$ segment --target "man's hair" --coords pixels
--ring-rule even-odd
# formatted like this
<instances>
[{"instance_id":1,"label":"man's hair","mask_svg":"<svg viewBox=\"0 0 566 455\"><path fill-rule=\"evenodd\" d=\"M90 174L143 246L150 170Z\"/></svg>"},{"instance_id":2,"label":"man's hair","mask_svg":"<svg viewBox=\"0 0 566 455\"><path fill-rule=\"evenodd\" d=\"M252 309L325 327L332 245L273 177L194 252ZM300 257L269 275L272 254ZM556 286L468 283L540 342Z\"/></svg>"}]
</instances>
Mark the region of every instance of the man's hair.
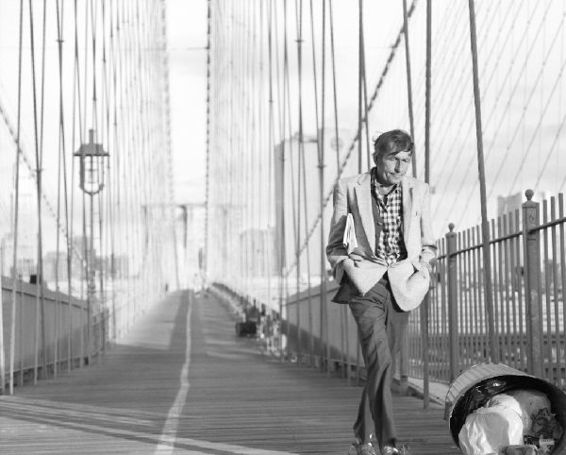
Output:
<instances>
[{"instance_id":1,"label":"man's hair","mask_svg":"<svg viewBox=\"0 0 566 455\"><path fill-rule=\"evenodd\" d=\"M374 159L379 155L391 152L395 154L404 151L411 153L414 151L414 145L410 135L405 131L400 129L396 129L380 134L374 142L374 151L373 155Z\"/></svg>"}]
</instances>

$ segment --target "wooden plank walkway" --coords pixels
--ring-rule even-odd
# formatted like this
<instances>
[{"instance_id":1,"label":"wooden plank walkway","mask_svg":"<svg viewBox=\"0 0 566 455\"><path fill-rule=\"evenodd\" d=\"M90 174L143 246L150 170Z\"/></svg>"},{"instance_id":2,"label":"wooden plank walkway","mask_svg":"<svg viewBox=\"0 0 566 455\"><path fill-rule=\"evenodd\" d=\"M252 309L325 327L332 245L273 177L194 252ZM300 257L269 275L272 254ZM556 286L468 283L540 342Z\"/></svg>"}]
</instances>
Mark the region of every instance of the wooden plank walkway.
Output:
<instances>
[{"instance_id":1,"label":"wooden plank walkway","mask_svg":"<svg viewBox=\"0 0 566 455\"><path fill-rule=\"evenodd\" d=\"M237 338L229 311L211 296L190 297L186 292L171 295L141 318L132 333L109 351L103 360L91 367L16 390L16 396L0 396L0 454L239 454L262 455L311 454L344 454L352 438L351 429L361 388L347 385L343 379L328 377L314 369L285 364L259 353L255 340ZM412 455L438 455L459 453L450 439L440 406L424 411L420 399L409 397L395 397L395 407L401 440L410 444Z\"/></svg>"}]
</instances>

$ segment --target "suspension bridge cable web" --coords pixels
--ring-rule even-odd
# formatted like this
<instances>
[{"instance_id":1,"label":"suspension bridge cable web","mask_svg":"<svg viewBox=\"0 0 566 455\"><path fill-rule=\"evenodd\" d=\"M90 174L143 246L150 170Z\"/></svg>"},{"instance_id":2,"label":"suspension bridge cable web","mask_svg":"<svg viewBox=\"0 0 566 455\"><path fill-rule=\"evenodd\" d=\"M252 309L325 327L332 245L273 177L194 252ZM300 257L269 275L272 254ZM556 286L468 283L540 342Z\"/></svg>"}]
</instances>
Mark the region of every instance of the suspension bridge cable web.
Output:
<instances>
[{"instance_id":1,"label":"suspension bridge cable web","mask_svg":"<svg viewBox=\"0 0 566 455\"><path fill-rule=\"evenodd\" d=\"M467 72L462 69L461 65L451 63L448 71L444 71L440 78L433 80L435 86L440 88L438 97L435 101L436 108L431 118L432 125L442 122L443 112L451 112L448 116L448 122L444 128L447 132L454 129L453 124L459 117L461 120L453 135L453 142L449 145L445 145L450 135L442 134L435 149L439 150L450 149L457 146L457 141L461 134L461 130L464 125L468 125L468 132L466 138L473 129L473 124L463 115L455 115L463 111L467 112L472 107L473 99L468 99L463 109L460 96L451 96L452 91L445 88L453 85L458 91L462 85L466 83ZM445 51L439 55L438 67L442 67L450 61L457 62L459 56L464 54L469 39L466 34L465 27L458 27L465 19L459 15L451 19L451 27L446 27L446 34L437 38L437 42L442 43L447 41L446 37L457 35L452 45L453 53ZM456 163L462 158L457 154L448 154L447 158L442 161L435 172L436 176L434 180L443 183L446 188L450 183L452 178L455 174L454 170L458 167ZM479 25L485 29L490 27L495 15L490 15L488 9L488 21L483 22ZM449 177L445 178L444 173L451 170ZM480 51L485 43L483 40L480 44ZM482 66L482 75L487 65L486 59L486 65ZM465 6L463 6L462 15L465 15ZM443 23L449 19L442 18ZM469 163L468 167L473 165Z\"/></svg>"},{"instance_id":2,"label":"suspension bridge cable web","mask_svg":"<svg viewBox=\"0 0 566 455\"><path fill-rule=\"evenodd\" d=\"M480 74L480 78L489 66L492 58L497 62L503 59L506 44L512 34L512 30L517 22L517 17L521 11L519 8L514 16L506 15L504 23L498 29L498 33L496 40L501 43L501 50L497 55L492 52L488 54L484 65ZM456 174L455 170L456 166L450 160L444 160L442 166L434 180L440 182L446 182L443 188L437 188L437 192L442 193L449 185L452 179ZM490 126L492 117L496 111L495 109L504 90L497 90L496 98L492 110L487 112L487 116L486 125ZM493 69L484 85L484 96L487 96L492 84L497 66L493 64ZM444 146L444 139L442 139L436 148L441 149L446 148L450 149L458 145L455 138L451 145ZM511 29L508 33L504 33L504 39L500 39L500 33L506 30L504 26L508 19L511 25ZM486 14L491 18L486 22L486 29L491 28L493 19L496 16L488 11ZM459 185L460 188L448 213L453 213L453 211L463 185ZM465 122L469 127L464 135L467 139L473 128L473 124L470 122ZM472 155L464 168L468 168L472 166L474 157ZM460 131L464 121L462 121L454 137L456 138L461 135ZM471 98L466 104L464 109L466 112L473 102ZM452 171L447 179L444 178L444 172L451 168ZM450 123L444 128L448 130L451 128L451 120L456 116L450 116ZM465 203L461 205L466 208L470 201L471 193ZM440 97L451 92L448 90L441 90ZM488 147L488 151L485 162L489 162L491 154ZM433 217L438 213L441 203L439 203ZM446 87L441 83L436 84L437 87ZM493 142L493 138L486 141L488 144ZM432 123L439 120L433 117ZM488 40L484 40L481 44L485 44Z\"/></svg>"},{"instance_id":3,"label":"suspension bridge cable web","mask_svg":"<svg viewBox=\"0 0 566 455\"><path fill-rule=\"evenodd\" d=\"M473 104L473 98L468 98L463 108L461 97L449 96L453 92L445 89L451 84L457 91L466 81L467 71L463 71L460 65L450 64L451 72L442 81L436 82L435 86L441 88L435 113L431 120L432 125L443 120L439 117L442 112L450 111L449 119L444 129L448 131L454 130L451 143L446 145L450 135L443 134L436 149L440 150L457 148L462 136L467 139L473 131L474 123L470 122L466 115L458 115L458 113L470 110ZM443 159L438 171L437 170L435 180L444 186L437 188L437 193L443 193L457 175L456 170L460 167L456 164L461 157L457 154L449 154L447 159ZM454 46L453 58L455 59L464 52L467 40L465 29L461 28L462 34L457 46ZM495 15L487 11L488 20L480 24L484 31L489 30L492 25ZM481 69L480 77L485 73L490 57L494 54L492 49L487 56L485 63ZM472 167L474 156L472 155L466 166ZM491 84L489 80L484 86L486 94ZM459 117L460 121L456 128L452 126ZM480 43L480 51L482 51L482 46L486 44L486 39ZM460 19L458 16L453 22L458 25ZM466 133L461 133L464 126L468 127ZM450 171L449 176L445 177L446 171ZM489 125L490 116L485 124ZM457 77L455 73L457 69L459 73ZM447 97L447 103L443 103Z\"/></svg>"},{"instance_id":4,"label":"suspension bridge cable web","mask_svg":"<svg viewBox=\"0 0 566 455\"><path fill-rule=\"evenodd\" d=\"M454 213L455 207L460 206L464 208L468 207L473 195L474 187L470 189L466 200L462 205L460 195L464 188L469 176L469 174L464 177L464 182L460 182L459 189L454 198L452 204L446 213ZM500 123L493 127L493 133L492 137L487 139L486 143L491 144L488 148L486 155L486 163L489 163L494 155L493 146L497 135L501 134L502 122L506 115L502 115ZM497 107L504 91L496 89L496 98L490 110L486 109L487 113L487 121L485 122L488 127L494 123L491 120L497 111ZM497 66L493 65L493 70L484 86L486 95L493 81L493 77L496 72ZM499 53L495 58L496 63L504 57L505 47L504 45L512 32L505 33L506 38ZM452 178L457 175L454 168L446 182L445 189L448 185ZM518 10L516 14L511 20L511 29L515 28L516 20L520 10ZM514 56L512 62L504 78L505 80L512 72L514 61ZM472 166L474 157L472 155L463 168L468 168ZM472 129L472 125L470 122L465 137L467 138ZM490 198L494 188L492 185L487 197ZM465 209L457 223L460 224L465 213ZM438 203L434 217L442 205ZM484 68L487 68L490 62L486 61ZM521 34L521 43L524 38L525 34ZM514 95L510 95L509 102L513 99ZM457 144L455 142L449 147L453 147ZM516 87L513 87L512 93L514 93ZM440 188L440 192L445 191Z\"/></svg>"},{"instance_id":5,"label":"suspension bridge cable web","mask_svg":"<svg viewBox=\"0 0 566 455\"><path fill-rule=\"evenodd\" d=\"M374 106L394 58L401 42L402 30L397 35L396 39L392 45L390 52L368 104L368 113ZM359 127L344 156L338 169L337 174L334 180L334 184L340 179L349 161L358 141L361 137L362 132ZM317 228L319 222L321 222L321 214L319 213L311 226L305 239L301 247L302 252ZM326 195L324 202L326 208L332 196L332 188ZM296 262L286 268L286 274L291 273L296 266ZM414 0L408 12L408 16L411 17L415 8L415 2Z\"/></svg>"},{"instance_id":6,"label":"suspension bridge cable web","mask_svg":"<svg viewBox=\"0 0 566 455\"><path fill-rule=\"evenodd\" d=\"M545 64L543 64L536 75L534 84L530 87L524 83L526 100L519 119L509 135L510 139L505 149L503 157L492 181L496 182L500 180L501 172L505 169L505 165L511 156L514 149L512 146L518 138L520 133L522 133L521 143L526 144L527 140L524 136L524 132L526 113L533 111L529 108L535 97L537 88L542 82L541 75ZM501 132L503 123L506 118L510 117L515 100L517 91L521 85L522 75L527 73L527 66L532 64L530 57L536 48L534 40L526 52L526 57L521 68L512 72L510 67L506 74L505 79L515 73L519 75L516 80L511 86L511 92L498 122L494 128L493 135L488 141L493 144L497 135ZM543 14L543 19L535 33L535 40L541 33L543 28L544 20L549 14L549 9L548 5ZM557 35L561 28L560 24L555 35L548 51L545 55L544 62L548 58L556 42ZM488 151L490 152L487 156L486 162L489 162L491 157L497 157L493 150L493 146ZM496 185L493 184L487 196L488 200L493 194ZM471 199L473 194L472 189L469 193L464 206L468 204ZM487 125L490 124L491 115L495 112L495 106L488 117ZM501 90L496 97L497 104L504 90ZM520 45L525 39L526 33L521 34ZM452 205L450 211L456 206L456 199ZM532 138L533 143L536 138L536 128L535 133ZM564 17L561 17L561 25L564 21ZM539 124L542 119L539 116ZM548 109L548 102L545 108ZM531 147L532 143L527 149Z\"/></svg>"},{"instance_id":7,"label":"suspension bridge cable web","mask_svg":"<svg viewBox=\"0 0 566 455\"><path fill-rule=\"evenodd\" d=\"M508 194L514 188L522 171L527 159L529 151L531 151L537 134L540 130L545 115L551 103L555 98L555 94L557 90L561 85L562 75L566 66L566 59L562 64L558 72L555 82L551 88L550 92L542 109L536 126L534 129L528 144L521 158L518 169L509 188ZM563 26L564 22L564 15L562 20L554 37L551 46L551 50ZM538 74L537 80L542 79L542 72L547 61L545 58ZM552 149L546 153L545 165L544 163L543 169L545 168L552 151ZM529 97L529 101L534 96L535 88L538 84L536 84L531 92L533 94ZM548 58L548 54L547 52L546 58Z\"/></svg>"}]
</instances>

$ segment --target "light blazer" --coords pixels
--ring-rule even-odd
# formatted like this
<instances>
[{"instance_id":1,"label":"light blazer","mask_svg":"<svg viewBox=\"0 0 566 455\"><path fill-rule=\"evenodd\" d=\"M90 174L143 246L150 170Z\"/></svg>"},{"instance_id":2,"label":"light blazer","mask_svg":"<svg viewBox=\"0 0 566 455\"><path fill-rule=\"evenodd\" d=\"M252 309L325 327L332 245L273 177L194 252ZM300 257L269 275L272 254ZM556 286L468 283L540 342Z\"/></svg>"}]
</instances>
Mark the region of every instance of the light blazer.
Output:
<instances>
[{"instance_id":1,"label":"light blazer","mask_svg":"<svg viewBox=\"0 0 566 455\"><path fill-rule=\"evenodd\" d=\"M430 277L427 269L420 261L429 263L437 256L430 221L430 200L428 184L408 176L404 177L401 183L403 203L402 224L402 232L407 252L407 259L388 267L378 261L376 254L376 229L381 227L375 223L372 209L371 174L367 172L356 176L339 180L334 189L334 209L326 252L337 282L344 286L343 275L346 272L350 281L362 296L388 272L392 290L398 305L405 311L411 310L420 304L429 287ZM355 227L355 234L358 245L349 256L343 242L343 236L348 212L352 214Z\"/></svg>"}]
</instances>

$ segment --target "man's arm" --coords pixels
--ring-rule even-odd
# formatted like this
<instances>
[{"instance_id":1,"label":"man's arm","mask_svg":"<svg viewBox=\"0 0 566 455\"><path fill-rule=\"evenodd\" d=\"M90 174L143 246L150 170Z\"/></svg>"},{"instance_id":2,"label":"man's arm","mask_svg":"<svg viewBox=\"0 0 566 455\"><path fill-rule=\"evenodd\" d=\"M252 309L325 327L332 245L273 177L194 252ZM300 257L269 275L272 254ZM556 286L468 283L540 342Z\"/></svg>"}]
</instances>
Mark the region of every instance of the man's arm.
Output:
<instances>
[{"instance_id":1,"label":"man's arm","mask_svg":"<svg viewBox=\"0 0 566 455\"><path fill-rule=\"evenodd\" d=\"M421 215L421 241L422 247L420 256L420 260L430 271L437 255L437 249L432 229L431 218L430 199L429 186L427 183L423 200L423 205Z\"/></svg>"},{"instance_id":2,"label":"man's arm","mask_svg":"<svg viewBox=\"0 0 566 455\"><path fill-rule=\"evenodd\" d=\"M343 237L348 211L346 188L342 181L338 181L334 188L333 197L333 214L329 232L328 243L326 249L327 258L331 265L334 276L337 282L340 283L343 273L342 262L349 258L343 243Z\"/></svg>"}]
</instances>

